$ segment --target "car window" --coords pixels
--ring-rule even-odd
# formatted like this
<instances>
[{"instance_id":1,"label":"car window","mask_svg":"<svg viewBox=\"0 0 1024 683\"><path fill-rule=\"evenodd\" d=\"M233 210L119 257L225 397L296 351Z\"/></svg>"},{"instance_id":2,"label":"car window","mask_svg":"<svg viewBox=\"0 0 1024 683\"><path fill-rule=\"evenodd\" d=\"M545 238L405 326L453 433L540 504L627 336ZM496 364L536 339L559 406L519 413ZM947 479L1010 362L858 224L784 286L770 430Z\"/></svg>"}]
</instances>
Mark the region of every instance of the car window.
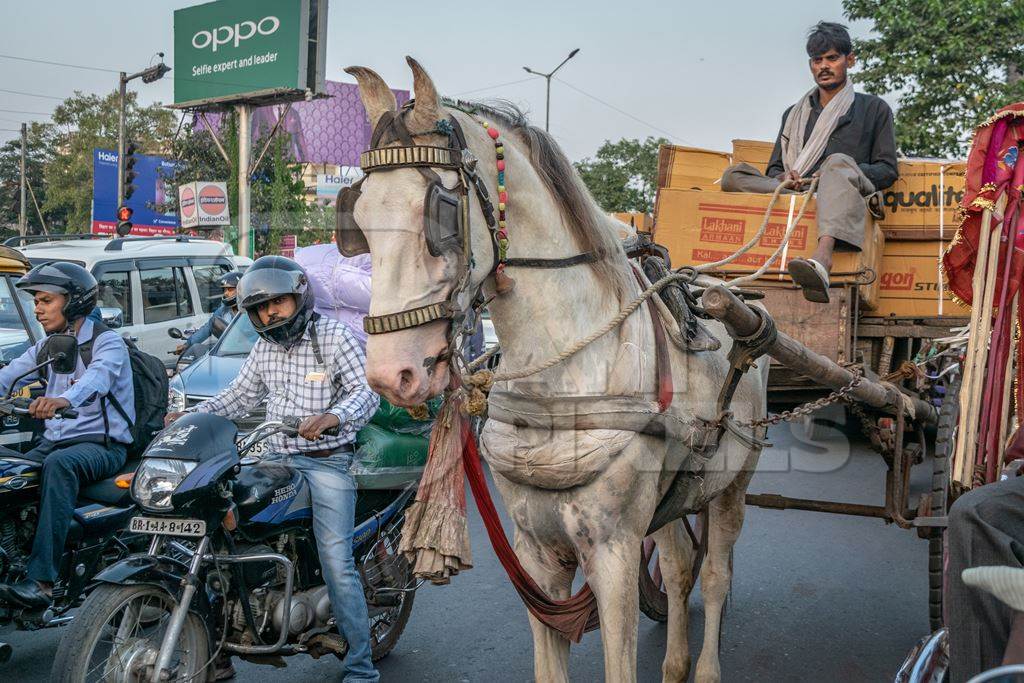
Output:
<instances>
[{"instance_id":1,"label":"car window","mask_svg":"<svg viewBox=\"0 0 1024 683\"><path fill-rule=\"evenodd\" d=\"M25 325L29 325L36 339L42 339L46 334L33 315L33 298L29 293L22 291L14 291L12 285L13 279L8 277L0 281L0 365L4 365L22 354L30 346L30 340ZM18 313L17 307L18 303L13 299L16 295L21 303L21 308L25 315L24 321Z\"/></svg>"},{"instance_id":2,"label":"car window","mask_svg":"<svg viewBox=\"0 0 1024 683\"><path fill-rule=\"evenodd\" d=\"M214 350L213 355L220 356L243 356L248 355L258 339L258 335L253 326L247 314L243 313L235 316L230 325L222 337L219 344Z\"/></svg>"},{"instance_id":3,"label":"car window","mask_svg":"<svg viewBox=\"0 0 1024 683\"><path fill-rule=\"evenodd\" d=\"M228 271L227 266L222 264L213 264L209 265L197 265L192 267L203 311L211 313L222 304L222 290L219 283L219 278Z\"/></svg>"},{"instance_id":4,"label":"car window","mask_svg":"<svg viewBox=\"0 0 1024 683\"><path fill-rule=\"evenodd\" d=\"M116 308L122 311L124 325L132 325L131 289L129 272L123 271L111 271L103 274L98 280L98 305L103 308Z\"/></svg>"},{"instance_id":5,"label":"car window","mask_svg":"<svg viewBox=\"0 0 1024 683\"><path fill-rule=\"evenodd\" d=\"M149 324L167 321L194 314L182 267L163 267L140 271L145 323Z\"/></svg>"}]
</instances>

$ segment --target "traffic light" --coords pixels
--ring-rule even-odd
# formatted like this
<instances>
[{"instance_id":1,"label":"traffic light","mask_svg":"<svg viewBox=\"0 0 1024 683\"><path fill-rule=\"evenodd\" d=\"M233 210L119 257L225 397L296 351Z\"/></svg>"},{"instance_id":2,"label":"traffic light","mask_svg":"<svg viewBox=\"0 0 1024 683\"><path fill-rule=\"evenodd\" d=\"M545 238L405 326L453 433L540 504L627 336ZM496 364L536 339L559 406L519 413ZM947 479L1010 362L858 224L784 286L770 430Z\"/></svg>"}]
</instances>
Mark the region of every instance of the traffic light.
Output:
<instances>
[{"instance_id":1,"label":"traffic light","mask_svg":"<svg viewBox=\"0 0 1024 683\"><path fill-rule=\"evenodd\" d=\"M133 142L128 142L125 148L124 172L123 181L123 200L127 201L134 192L136 188L132 181L139 175L133 170L137 160L135 156L137 149L137 145Z\"/></svg>"},{"instance_id":2,"label":"traffic light","mask_svg":"<svg viewBox=\"0 0 1024 683\"><path fill-rule=\"evenodd\" d=\"M120 206L117 212L117 223L116 232L118 236L123 237L127 236L131 231L133 226L131 219L134 210L127 206Z\"/></svg>"}]
</instances>

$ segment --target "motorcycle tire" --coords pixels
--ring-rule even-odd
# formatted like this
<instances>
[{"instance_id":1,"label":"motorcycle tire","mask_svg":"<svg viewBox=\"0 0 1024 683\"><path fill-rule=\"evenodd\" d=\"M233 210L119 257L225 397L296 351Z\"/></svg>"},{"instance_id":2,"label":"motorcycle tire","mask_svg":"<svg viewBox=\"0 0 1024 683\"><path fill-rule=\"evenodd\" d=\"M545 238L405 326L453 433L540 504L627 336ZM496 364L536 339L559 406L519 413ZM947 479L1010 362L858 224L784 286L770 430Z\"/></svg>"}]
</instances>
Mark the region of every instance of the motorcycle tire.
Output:
<instances>
[{"instance_id":1,"label":"motorcycle tire","mask_svg":"<svg viewBox=\"0 0 1024 683\"><path fill-rule=\"evenodd\" d=\"M376 662L388 655L398 642L407 624L410 617L415 597L415 591L404 594L403 602L395 618L387 629L383 637L379 637L373 633L371 625L371 655L372 661Z\"/></svg>"},{"instance_id":2,"label":"motorcycle tire","mask_svg":"<svg viewBox=\"0 0 1024 683\"><path fill-rule=\"evenodd\" d=\"M117 585L101 584L87 597L64 634L56 651L50 680L55 683L88 683L93 680L104 680L105 668L93 662L93 653L111 620L132 602L157 597L169 615L176 601L162 589L151 585ZM187 645L186 656L188 661L183 669L179 666L172 681L193 683L213 680L214 667L210 666L209 643L205 627L197 616L190 614L183 625L181 637ZM149 619L139 619L140 624L144 621L152 622L152 613ZM158 608L142 606L153 611ZM207 668L204 676L202 668Z\"/></svg>"}]
</instances>

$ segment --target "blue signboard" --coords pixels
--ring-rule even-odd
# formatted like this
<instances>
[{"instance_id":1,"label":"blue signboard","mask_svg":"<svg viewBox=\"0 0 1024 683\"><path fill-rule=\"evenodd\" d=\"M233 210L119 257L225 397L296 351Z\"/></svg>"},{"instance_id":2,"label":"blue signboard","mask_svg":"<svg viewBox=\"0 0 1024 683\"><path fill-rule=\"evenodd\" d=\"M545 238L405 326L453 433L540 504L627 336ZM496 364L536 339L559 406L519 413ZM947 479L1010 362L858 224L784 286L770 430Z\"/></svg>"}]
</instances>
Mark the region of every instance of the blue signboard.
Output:
<instances>
[{"instance_id":1,"label":"blue signboard","mask_svg":"<svg viewBox=\"0 0 1024 683\"><path fill-rule=\"evenodd\" d=\"M136 190L125 204L133 210L131 222L133 223L132 235L141 236L172 234L180 223L176 212L160 213L151 207L166 203L173 189L170 183L175 163L159 156L135 154L136 162L133 170L138 174L133 181ZM117 151L94 149L92 233L113 234L117 223Z\"/></svg>"}]
</instances>

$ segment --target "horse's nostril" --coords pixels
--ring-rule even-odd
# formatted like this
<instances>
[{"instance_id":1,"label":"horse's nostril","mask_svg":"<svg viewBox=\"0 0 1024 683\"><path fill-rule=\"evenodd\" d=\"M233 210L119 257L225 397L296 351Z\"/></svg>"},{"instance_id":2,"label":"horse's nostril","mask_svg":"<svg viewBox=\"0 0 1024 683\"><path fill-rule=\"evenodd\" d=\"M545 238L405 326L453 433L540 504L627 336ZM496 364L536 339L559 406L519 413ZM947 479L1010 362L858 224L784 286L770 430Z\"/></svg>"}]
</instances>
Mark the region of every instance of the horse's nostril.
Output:
<instances>
[{"instance_id":1,"label":"horse's nostril","mask_svg":"<svg viewBox=\"0 0 1024 683\"><path fill-rule=\"evenodd\" d=\"M414 378L413 371L407 368L399 371L399 394L403 395L410 392Z\"/></svg>"}]
</instances>

